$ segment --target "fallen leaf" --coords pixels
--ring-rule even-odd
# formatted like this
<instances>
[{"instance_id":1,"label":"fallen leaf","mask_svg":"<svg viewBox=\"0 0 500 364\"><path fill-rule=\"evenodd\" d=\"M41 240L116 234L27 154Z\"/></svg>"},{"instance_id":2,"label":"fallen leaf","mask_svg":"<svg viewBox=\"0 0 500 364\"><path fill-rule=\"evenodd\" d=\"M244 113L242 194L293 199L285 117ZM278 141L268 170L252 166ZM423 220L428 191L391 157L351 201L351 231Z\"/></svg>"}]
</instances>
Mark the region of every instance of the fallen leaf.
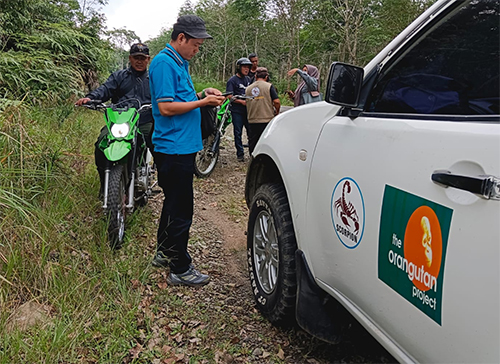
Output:
<instances>
[{"instance_id":1,"label":"fallen leaf","mask_svg":"<svg viewBox=\"0 0 500 364\"><path fill-rule=\"evenodd\" d=\"M285 356L284 351L280 348L277 354L277 357L282 360L284 360Z\"/></svg>"},{"instance_id":2,"label":"fallen leaf","mask_svg":"<svg viewBox=\"0 0 500 364\"><path fill-rule=\"evenodd\" d=\"M49 315L51 310L52 310L50 306L40 304L33 301L29 301L16 308L8 319L6 325L6 332L11 332L15 329L19 329L20 331L24 331L33 326L40 324L45 324L49 323L50 319ZM89 322L89 326L93 323Z\"/></svg>"},{"instance_id":3,"label":"fallen leaf","mask_svg":"<svg viewBox=\"0 0 500 364\"><path fill-rule=\"evenodd\" d=\"M172 347L170 346L164 345L163 347L162 345L161 352L165 354L170 354L172 351Z\"/></svg>"},{"instance_id":4,"label":"fallen leaf","mask_svg":"<svg viewBox=\"0 0 500 364\"><path fill-rule=\"evenodd\" d=\"M139 355L142 351L143 347L139 344L137 344L134 348L130 349L129 348L129 353L132 357L132 359L138 359Z\"/></svg>"},{"instance_id":5,"label":"fallen leaf","mask_svg":"<svg viewBox=\"0 0 500 364\"><path fill-rule=\"evenodd\" d=\"M259 348L257 348L251 353L255 356L261 356L263 354L263 350Z\"/></svg>"},{"instance_id":6,"label":"fallen leaf","mask_svg":"<svg viewBox=\"0 0 500 364\"><path fill-rule=\"evenodd\" d=\"M191 322L189 323L191 327L196 327L202 323L200 321L196 321L192 320L193 321L189 321Z\"/></svg>"},{"instance_id":7,"label":"fallen leaf","mask_svg":"<svg viewBox=\"0 0 500 364\"><path fill-rule=\"evenodd\" d=\"M149 350L151 350L158 346L158 345L161 341L161 338L157 337L156 338L150 339L147 346Z\"/></svg>"}]
</instances>

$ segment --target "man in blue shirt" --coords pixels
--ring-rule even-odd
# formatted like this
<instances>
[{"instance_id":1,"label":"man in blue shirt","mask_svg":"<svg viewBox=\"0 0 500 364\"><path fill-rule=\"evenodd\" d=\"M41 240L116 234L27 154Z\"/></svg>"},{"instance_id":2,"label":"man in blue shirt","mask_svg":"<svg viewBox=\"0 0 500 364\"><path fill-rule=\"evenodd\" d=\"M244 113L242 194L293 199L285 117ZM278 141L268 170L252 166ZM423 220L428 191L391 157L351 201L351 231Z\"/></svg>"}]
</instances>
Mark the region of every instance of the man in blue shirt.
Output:
<instances>
[{"instance_id":1,"label":"man in blue shirt","mask_svg":"<svg viewBox=\"0 0 500 364\"><path fill-rule=\"evenodd\" d=\"M192 260L187 249L189 234L193 213L193 177L195 156L202 148L200 106L219 106L225 99L219 90L212 88L205 89L197 95L189 73L189 61L199 50L204 41L212 38L206 31L204 20L194 15L180 16L174 25L170 43L153 59L149 68L151 97L155 126L152 140L155 150L155 161L157 165L158 182L165 196L157 236L157 252L152 264L157 267L170 267L170 273L167 279L168 284L179 285L200 286L209 282L209 276L201 273L191 264Z\"/></svg>"},{"instance_id":2,"label":"man in blue shirt","mask_svg":"<svg viewBox=\"0 0 500 364\"><path fill-rule=\"evenodd\" d=\"M248 125L246 105L246 100L237 99L232 102L231 107L232 120L234 133L235 144L237 155L237 160L243 162L244 160L244 152L242 140L243 126L247 131L248 136ZM245 95L246 88L251 82L248 76L252 63L248 58L243 57L237 60L236 65L236 74L231 77L227 82L226 88L226 92L232 92L233 95Z\"/></svg>"}]
</instances>

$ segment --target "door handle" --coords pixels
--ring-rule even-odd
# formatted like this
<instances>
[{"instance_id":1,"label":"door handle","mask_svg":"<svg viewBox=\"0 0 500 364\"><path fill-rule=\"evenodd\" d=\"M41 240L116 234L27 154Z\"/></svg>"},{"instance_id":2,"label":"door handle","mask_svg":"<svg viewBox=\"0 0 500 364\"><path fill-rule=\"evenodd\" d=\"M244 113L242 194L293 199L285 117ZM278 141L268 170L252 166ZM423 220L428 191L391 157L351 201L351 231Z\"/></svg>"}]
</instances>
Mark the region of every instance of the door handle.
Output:
<instances>
[{"instance_id":1,"label":"door handle","mask_svg":"<svg viewBox=\"0 0 500 364\"><path fill-rule=\"evenodd\" d=\"M489 175L469 176L454 174L446 170L435 170L431 177L432 181L445 187L453 187L459 189L465 190L478 195L485 199L500 200L500 179L494 176Z\"/></svg>"}]
</instances>

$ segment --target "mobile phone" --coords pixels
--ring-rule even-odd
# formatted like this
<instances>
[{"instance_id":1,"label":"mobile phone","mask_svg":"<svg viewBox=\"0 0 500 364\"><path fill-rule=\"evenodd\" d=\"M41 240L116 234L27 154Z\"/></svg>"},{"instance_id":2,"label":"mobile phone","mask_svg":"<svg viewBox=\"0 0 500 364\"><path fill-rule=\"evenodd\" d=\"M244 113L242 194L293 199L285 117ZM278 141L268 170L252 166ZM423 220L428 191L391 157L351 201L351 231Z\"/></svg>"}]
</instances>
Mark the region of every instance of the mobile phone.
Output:
<instances>
[{"instance_id":1,"label":"mobile phone","mask_svg":"<svg viewBox=\"0 0 500 364\"><path fill-rule=\"evenodd\" d=\"M222 93L222 96L228 96L233 94L233 92L226 92Z\"/></svg>"}]
</instances>

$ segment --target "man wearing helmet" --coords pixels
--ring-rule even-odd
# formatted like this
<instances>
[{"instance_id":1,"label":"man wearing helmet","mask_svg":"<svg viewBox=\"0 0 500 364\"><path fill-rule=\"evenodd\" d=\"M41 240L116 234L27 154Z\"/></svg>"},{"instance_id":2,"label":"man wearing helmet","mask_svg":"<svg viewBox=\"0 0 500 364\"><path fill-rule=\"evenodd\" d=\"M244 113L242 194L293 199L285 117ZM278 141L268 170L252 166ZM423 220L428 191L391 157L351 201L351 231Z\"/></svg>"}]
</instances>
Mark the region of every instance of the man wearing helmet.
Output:
<instances>
[{"instance_id":1,"label":"man wearing helmet","mask_svg":"<svg viewBox=\"0 0 500 364\"><path fill-rule=\"evenodd\" d=\"M244 152L242 138L243 126L247 131L248 136L248 125L246 105L246 100L235 100L231 106L232 119L234 131L235 144L237 155L237 160L243 162L244 160ZM231 77L227 82L226 88L226 92L232 92L233 95L245 95L246 88L250 83L250 78L247 76L253 63L247 58L244 57L237 60L236 65L236 74Z\"/></svg>"}]
</instances>

